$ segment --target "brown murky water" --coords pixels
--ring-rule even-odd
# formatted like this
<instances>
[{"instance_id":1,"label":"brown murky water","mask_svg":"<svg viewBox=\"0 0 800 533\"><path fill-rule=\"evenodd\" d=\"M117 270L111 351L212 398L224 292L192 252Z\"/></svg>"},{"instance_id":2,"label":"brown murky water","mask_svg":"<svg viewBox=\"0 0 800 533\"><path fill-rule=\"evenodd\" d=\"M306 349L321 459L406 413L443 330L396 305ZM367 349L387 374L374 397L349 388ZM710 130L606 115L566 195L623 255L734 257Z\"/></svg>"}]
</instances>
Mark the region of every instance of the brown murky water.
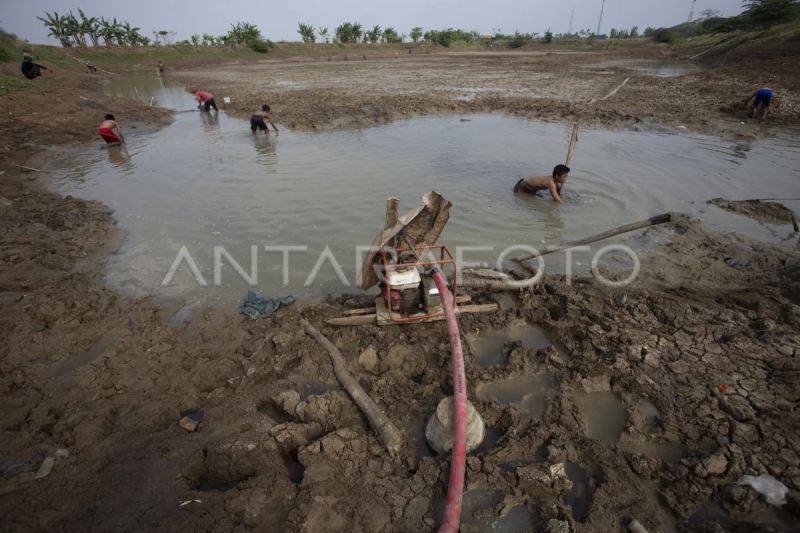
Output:
<instances>
[{"instance_id":1,"label":"brown murky water","mask_svg":"<svg viewBox=\"0 0 800 533\"><path fill-rule=\"evenodd\" d=\"M265 295L354 291L359 254L383 227L386 197L399 196L402 212L417 206L423 194L434 188L452 202L451 219L440 240L460 256L463 264L482 261L494 262L509 246L558 244L668 211L682 211L704 220L713 227L741 231L772 242L787 238L792 227L763 224L704 204L707 199L721 196L734 199L795 195L800 167L800 145L794 140L775 138L749 146L700 135L582 130L561 205L542 197L512 195L513 184L524 176L548 174L565 156L571 129L562 125L521 120L497 115L437 116L411 119L377 127L316 133L281 130L280 135L251 137L248 123L223 114L197 112L190 93L156 79L131 79L107 85L107 93L136 98L133 86L145 101L182 111L171 126L152 133L122 124L129 145L107 149L98 145L73 151L54 163L56 185L63 193L107 202L128 236L117 254L108 260L108 282L138 294L155 293L200 305L235 303L250 287ZM169 285L162 284L183 247L196 265L202 284L184 259ZM590 251L573 253L573 271L585 272L599 244ZM564 272L564 254L547 255L547 271ZM638 250L648 244L634 238L625 242ZM237 262L244 277L232 268L231 259ZM284 253L290 266L284 273ZM331 256L342 270L338 275ZM283 253L280 247L297 247Z\"/></svg>"}]
</instances>

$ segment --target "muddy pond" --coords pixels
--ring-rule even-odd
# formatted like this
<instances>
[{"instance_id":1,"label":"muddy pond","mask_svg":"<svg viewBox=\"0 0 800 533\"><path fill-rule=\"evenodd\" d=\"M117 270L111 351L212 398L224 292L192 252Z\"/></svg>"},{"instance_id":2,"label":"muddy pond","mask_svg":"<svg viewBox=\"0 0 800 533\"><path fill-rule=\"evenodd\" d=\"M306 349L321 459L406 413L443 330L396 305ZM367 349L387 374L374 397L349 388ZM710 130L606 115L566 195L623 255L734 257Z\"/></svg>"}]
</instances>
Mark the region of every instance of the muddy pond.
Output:
<instances>
[{"instance_id":1,"label":"muddy pond","mask_svg":"<svg viewBox=\"0 0 800 533\"><path fill-rule=\"evenodd\" d=\"M251 136L248 122L224 114L223 95L216 95L221 112L198 112L191 93L157 78L117 80L103 87L107 94L134 99L180 111L170 126L154 131L121 121L128 145L108 148L98 144L74 150L53 162L54 184L61 193L108 203L127 235L118 253L107 259L107 281L136 295L152 293L201 305L234 304L251 288L268 296L354 292L360 256L383 226L387 196L399 197L401 213L419 205L422 194L435 189L453 203L450 220L439 242L461 257L462 264L484 261L493 264L509 246L559 244L668 211L685 212L718 229L735 230L775 243L789 237L791 226L769 224L726 212L704 202L715 197L738 199L795 195L800 167L800 142L777 137L750 145L700 135L582 129L561 205L542 197L511 194L519 178L548 174L565 159L571 127L488 114L425 116L368 128L319 132L291 131L279 124L280 134ZM585 271L601 244L573 255L573 272ZM194 275L185 257L167 286L162 284L184 246L203 280ZM564 273L565 255L555 254L546 258L547 272ZM624 242L639 252L653 242L630 237ZM215 248L221 267L215 280ZM231 260L237 262L244 276L232 269ZM331 256L342 270L337 275Z\"/></svg>"}]
</instances>

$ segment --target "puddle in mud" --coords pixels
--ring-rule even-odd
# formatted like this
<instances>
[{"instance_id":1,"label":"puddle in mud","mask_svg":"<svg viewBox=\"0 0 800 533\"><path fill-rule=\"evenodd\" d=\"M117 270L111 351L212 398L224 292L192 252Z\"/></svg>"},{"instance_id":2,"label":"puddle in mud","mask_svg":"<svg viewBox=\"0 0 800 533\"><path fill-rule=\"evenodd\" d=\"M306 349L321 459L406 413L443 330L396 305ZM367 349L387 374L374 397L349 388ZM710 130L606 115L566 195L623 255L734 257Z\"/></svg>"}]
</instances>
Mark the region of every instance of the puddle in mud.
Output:
<instances>
[{"instance_id":1,"label":"puddle in mud","mask_svg":"<svg viewBox=\"0 0 800 533\"><path fill-rule=\"evenodd\" d=\"M565 471L569 480L573 482L573 487L564 497L564 503L571 507L573 520L580 521L587 515L590 506L589 493L589 477L586 470L576 463L565 463Z\"/></svg>"},{"instance_id":2,"label":"puddle in mud","mask_svg":"<svg viewBox=\"0 0 800 533\"><path fill-rule=\"evenodd\" d=\"M330 391L337 390L340 388L335 385L330 385L314 380L309 380L301 383L302 390L301 393L301 398L304 402L309 396L321 396Z\"/></svg>"},{"instance_id":3,"label":"puddle in mud","mask_svg":"<svg viewBox=\"0 0 800 533\"><path fill-rule=\"evenodd\" d=\"M678 61L665 61L654 65L635 67L635 70L650 72L660 77L674 77L686 75L704 70L702 67L688 62Z\"/></svg>"},{"instance_id":4,"label":"puddle in mud","mask_svg":"<svg viewBox=\"0 0 800 533\"><path fill-rule=\"evenodd\" d=\"M74 371L83 366L90 364L102 356L108 346L118 341L121 338L116 334L112 332L107 332L101 336L97 343L96 343L87 350L76 355L65 361L57 362L52 362L48 360L40 360L35 362L44 364L48 367L41 378L46 381L53 380L57 383L67 381L72 375Z\"/></svg>"},{"instance_id":5,"label":"puddle in mud","mask_svg":"<svg viewBox=\"0 0 800 533\"><path fill-rule=\"evenodd\" d=\"M506 356L503 352L503 348L506 341L522 341L525 346L532 349L541 349L553 345L545 334L536 327L528 325L517 325L505 331L484 330L479 333L479 340L475 343L476 357L476 366L485 368L506 362Z\"/></svg>"},{"instance_id":6,"label":"puddle in mud","mask_svg":"<svg viewBox=\"0 0 800 533\"><path fill-rule=\"evenodd\" d=\"M293 483L298 485L302 483L304 475L304 466L299 461L296 454L282 454L282 458L289 474L290 480Z\"/></svg>"},{"instance_id":7,"label":"puddle in mud","mask_svg":"<svg viewBox=\"0 0 800 533\"><path fill-rule=\"evenodd\" d=\"M576 403L581 413L587 420L587 437L598 439L609 444L617 444L621 434L627 422L628 417L627 412L618 396L612 392L596 392L588 394L581 394L576 396Z\"/></svg>"},{"instance_id":8,"label":"puddle in mud","mask_svg":"<svg viewBox=\"0 0 800 533\"><path fill-rule=\"evenodd\" d=\"M504 435L492 426L486 425L484 439L480 446L471 452L469 455L475 455L475 456L488 453L500 439Z\"/></svg>"},{"instance_id":9,"label":"puddle in mud","mask_svg":"<svg viewBox=\"0 0 800 533\"><path fill-rule=\"evenodd\" d=\"M447 115L421 117L368 128L318 132L292 131L278 125L282 133L251 137L248 122L220 113L197 112L191 93L162 79L116 80L104 87L108 93L136 99L136 89L141 99L182 111L170 126L155 132L127 128L122 117L127 146L101 150L101 143L71 151L53 161L54 183L60 193L107 202L127 236L118 253L107 259L107 281L136 295L156 293L201 305L235 304L249 288L273 296L299 292L355 292L356 271L360 263L358 246L368 246L383 227L386 197L398 196L402 213L419 205L422 194L434 188L453 203L450 220L439 241L455 252L465 246L490 246L492 251L463 251L463 261L494 261L508 245L543 246L562 243L665 212L684 211L726 231L737 231L771 242L780 242L792 228L761 223L704 204L705 199L720 197L735 199L780 196L794 192L800 168L800 143L779 136L752 145L745 158L732 142L700 135L583 129L561 205L543 198L511 194L512 187L521 177L550 174L556 162L553 155L566 152L572 126L491 115L470 115L468 123ZM184 245L206 285L200 285L184 259L168 286L161 285ZM215 283L215 247L223 247L248 275L256 278L254 288L235 272L226 256L219 256L220 284ZM614 239L573 254L574 273L587 273L593 254ZM328 260L324 262L316 279L308 278L328 245L347 283L343 284ZM546 256L547 272L564 273L565 254ZM282 246L307 247L288 253L288 286L284 287ZM626 236L618 237L637 250L648 244ZM256 277L251 269L251 247L256 247ZM752 180L752 175L769 175L769 180Z\"/></svg>"},{"instance_id":10,"label":"puddle in mud","mask_svg":"<svg viewBox=\"0 0 800 533\"><path fill-rule=\"evenodd\" d=\"M434 457L436 454L429 445L425 433L425 429L427 422L427 417L422 416L403 421L397 424L399 429L404 430L415 450L415 458L419 461L426 457Z\"/></svg>"},{"instance_id":11,"label":"puddle in mud","mask_svg":"<svg viewBox=\"0 0 800 533\"><path fill-rule=\"evenodd\" d=\"M476 388L476 395L480 400L489 401L494 398L501 403L512 404L517 404L523 413L531 417L540 419L544 413L547 401L555 396L555 389L553 385L553 375L549 373L544 373L536 376L521 376L498 382L485 384L481 382Z\"/></svg>"},{"instance_id":12,"label":"puddle in mud","mask_svg":"<svg viewBox=\"0 0 800 533\"><path fill-rule=\"evenodd\" d=\"M293 419L282 410L270 402L267 402L257 408L257 412L258 412L274 421L278 425L293 421Z\"/></svg>"},{"instance_id":13,"label":"puddle in mud","mask_svg":"<svg viewBox=\"0 0 800 533\"><path fill-rule=\"evenodd\" d=\"M788 510L782 507L767 507L748 513L737 511L729 512L716 502L710 501L702 505L689 516L688 521L689 525L698 525L711 522L724 522L731 519L737 521L747 522L759 526L766 526L779 533L797 533L800 529L800 521Z\"/></svg>"},{"instance_id":14,"label":"puddle in mud","mask_svg":"<svg viewBox=\"0 0 800 533\"><path fill-rule=\"evenodd\" d=\"M503 501L503 492L498 490L474 489L464 493L460 518L462 532L479 533L526 533L533 525L533 516L529 509L522 505L515 506L502 518L494 517L492 512L479 513L486 516L475 517L475 513L481 510L493 507ZM444 516L446 499L443 495L435 495L433 501L433 518L437 526L440 526Z\"/></svg>"}]
</instances>

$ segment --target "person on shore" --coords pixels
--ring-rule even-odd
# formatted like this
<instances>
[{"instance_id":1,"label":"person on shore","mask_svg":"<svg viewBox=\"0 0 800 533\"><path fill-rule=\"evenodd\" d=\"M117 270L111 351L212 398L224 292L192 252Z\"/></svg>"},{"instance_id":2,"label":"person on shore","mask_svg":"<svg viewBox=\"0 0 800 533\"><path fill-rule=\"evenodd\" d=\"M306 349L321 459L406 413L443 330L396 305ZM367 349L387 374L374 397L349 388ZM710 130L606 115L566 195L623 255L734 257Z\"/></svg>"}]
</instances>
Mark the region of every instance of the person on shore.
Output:
<instances>
[{"instance_id":1,"label":"person on shore","mask_svg":"<svg viewBox=\"0 0 800 533\"><path fill-rule=\"evenodd\" d=\"M251 116L250 123L252 135L256 136L258 130L264 131L268 135L269 131L266 123L264 119L266 118L272 126L277 134L279 131L272 121L270 114L270 105L263 105L261 110L256 112Z\"/></svg>"},{"instance_id":2,"label":"person on shore","mask_svg":"<svg viewBox=\"0 0 800 533\"><path fill-rule=\"evenodd\" d=\"M552 176L531 177L520 179L515 186L513 190L514 193L535 194L539 191L548 189L554 201L562 203L559 193L562 185L566 180L571 169L561 163L554 168Z\"/></svg>"},{"instance_id":3,"label":"person on shore","mask_svg":"<svg viewBox=\"0 0 800 533\"><path fill-rule=\"evenodd\" d=\"M761 119L766 119L768 110L771 104L774 92L769 88L762 88L754 93L754 94L747 99L744 105L746 109L749 102L753 100L752 110L750 116L755 119L759 111L763 111Z\"/></svg>"},{"instance_id":4,"label":"person on shore","mask_svg":"<svg viewBox=\"0 0 800 533\"><path fill-rule=\"evenodd\" d=\"M198 90L197 88L193 88L191 93L195 94L196 100L199 103L198 108L203 107L206 112L209 112L212 106L216 112L218 108L215 102L213 95L204 91Z\"/></svg>"},{"instance_id":5,"label":"person on shore","mask_svg":"<svg viewBox=\"0 0 800 533\"><path fill-rule=\"evenodd\" d=\"M34 63L33 63L31 54L25 53L23 55L23 60L21 66L21 72L28 80L32 80L42 75L41 69L47 70L47 67Z\"/></svg>"},{"instance_id":6,"label":"person on shore","mask_svg":"<svg viewBox=\"0 0 800 533\"><path fill-rule=\"evenodd\" d=\"M120 127L113 114L106 114L103 121L100 125L98 131L101 137L105 140L107 144L121 144L125 142ZM112 131L115 127L117 131L117 135Z\"/></svg>"},{"instance_id":7,"label":"person on shore","mask_svg":"<svg viewBox=\"0 0 800 533\"><path fill-rule=\"evenodd\" d=\"M158 66L158 71L160 75L164 73L165 68L163 62L160 60L159 59Z\"/></svg>"}]
</instances>

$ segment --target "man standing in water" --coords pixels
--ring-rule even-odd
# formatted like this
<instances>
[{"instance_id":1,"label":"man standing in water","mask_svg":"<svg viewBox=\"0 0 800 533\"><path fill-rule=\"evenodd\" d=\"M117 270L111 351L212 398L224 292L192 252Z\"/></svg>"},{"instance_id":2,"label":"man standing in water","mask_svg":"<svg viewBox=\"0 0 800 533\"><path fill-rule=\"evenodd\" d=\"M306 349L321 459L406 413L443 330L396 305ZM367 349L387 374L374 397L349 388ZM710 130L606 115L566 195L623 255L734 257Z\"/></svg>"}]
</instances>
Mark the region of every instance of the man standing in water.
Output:
<instances>
[{"instance_id":1,"label":"man standing in water","mask_svg":"<svg viewBox=\"0 0 800 533\"><path fill-rule=\"evenodd\" d=\"M252 134L254 137L257 133L257 129L265 132L265 134L269 134L268 128L264 120L266 118L278 134L278 129L271 120L270 111L270 105L263 105L261 111L256 111L251 117L250 122Z\"/></svg>"},{"instance_id":2,"label":"man standing in water","mask_svg":"<svg viewBox=\"0 0 800 533\"><path fill-rule=\"evenodd\" d=\"M105 140L107 144L121 144L125 142L119 124L117 123L113 114L106 114L103 121L100 125L98 131L101 137ZM118 136L114 134L113 129L116 128Z\"/></svg>"},{"instance_id":3,"label":"man standing in water","mask_svg":"<svg viewBox=\"0 0 800 533\"><path fill-rule=\"evenodd\" d=\"M218 112L217 106L214 100L214 96L212 94L193 88L192 93L196 96L195 100L199 103L198 107L203 107L206 112L210 111L211 106Z\"/></svg>"},{"instance_id":4,"label":"man standing in water","mask_svg":"<svg viewBox=\"0 0 800 533\"><path fill-rule=\"evenodd\" d=\"M763 110L762 119L766 119L768 110L770 106L773 96L773 91L769 88L762 88L747 99L744 105L745 109L750 101L753 100L751 115L752 118L756 118L760 107Z\"/></svg>"},{"instance_id":5,"label":"man standing in water","mask_svg":"<svg viewBox=\"0 0 800 533\"><path fill-rule=\"evenodd\" d=\"M554 168L552 176L530 177L519 180L513 190L514 193L535 194L541 190L549 190L553 200L562 203L559 193L561 187L565 182L571 169L561 163Z\"/></svg>"}]
</instances>

